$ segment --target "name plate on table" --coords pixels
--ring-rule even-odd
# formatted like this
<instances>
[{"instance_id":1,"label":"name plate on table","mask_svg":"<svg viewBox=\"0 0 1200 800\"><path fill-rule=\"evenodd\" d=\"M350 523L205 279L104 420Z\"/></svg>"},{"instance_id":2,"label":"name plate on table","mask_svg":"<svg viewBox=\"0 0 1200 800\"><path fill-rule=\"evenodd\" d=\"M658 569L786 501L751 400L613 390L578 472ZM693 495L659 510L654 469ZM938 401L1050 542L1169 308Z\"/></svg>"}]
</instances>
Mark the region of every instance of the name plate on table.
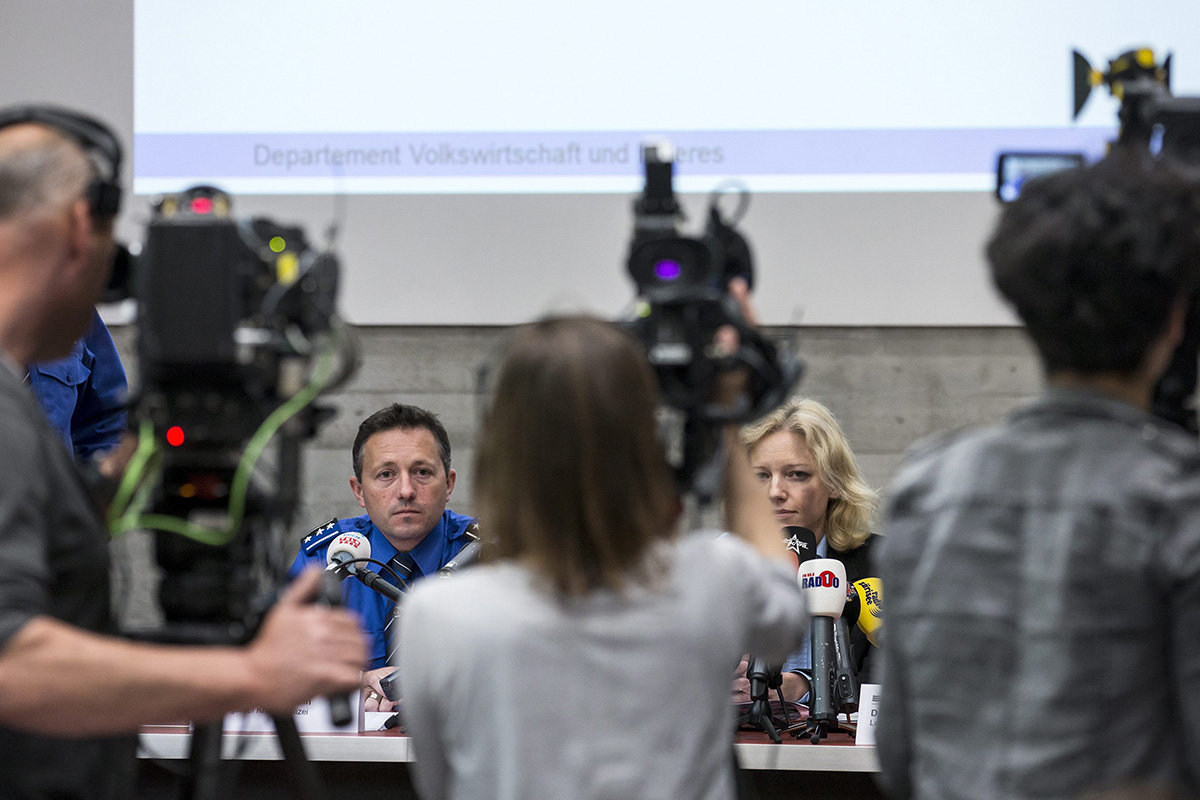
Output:
<instances>
[{"instance_id":1,"label":"name plate on table","mask_svg":"<svg viewBox=\"0 0 1200 800\"><path fill-rule=\"evenodd\" d=\"M359 733L358 715L346 726L336 726L332 720L328 700L321 696L297 707L292 715L299 733ZM275 728L271 716L260 710L256 710L248 713L227 715L224 720L224 732L229 733L275 733Z\"/></svg>"},{"instance_id":2,"label":"name plate on table","mask_svg":"<svg viewBox=\"0 0 1200 800\"><path fill-rule=\"evenodd\" d=\"M881 686L877 684L861 684L860 689L860 702L858 714L858 723L855 740L856 745L874 746L876 742L876 728L878 719L879 703Z\"/></svg>"}]
</instances>

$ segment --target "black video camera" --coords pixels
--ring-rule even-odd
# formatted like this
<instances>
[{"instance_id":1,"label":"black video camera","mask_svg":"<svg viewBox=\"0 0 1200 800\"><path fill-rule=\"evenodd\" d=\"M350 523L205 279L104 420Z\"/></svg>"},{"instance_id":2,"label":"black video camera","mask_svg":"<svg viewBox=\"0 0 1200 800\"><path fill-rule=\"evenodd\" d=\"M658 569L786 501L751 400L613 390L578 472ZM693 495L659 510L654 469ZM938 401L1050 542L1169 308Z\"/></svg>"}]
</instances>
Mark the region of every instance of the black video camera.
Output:
<instances>
[{"instance_id":1,"label":"black video camera","mask_svg":"<svg viewBox=\"0 0 1200 800\"><path fill-rule=\"evenodd\" d=\"M230 196L213 187L198 187L158 200L142 253L130 278L139 307L138 358L141 387L132 408L140 427L140 446L109 514L115 532L141 528L156 530L156 557L165 574L159 592L172 640L233 641L249 636L287 566L278 562L286 550L282 538L298 504L301 445L327 416L313 401L350 373L335 377L327 340L345 334L335 328L339 264L334 254L312 249L302 230L262 218L239 220L232 217ZM269 444L277 445L267 480L259 461Z\"/></svg>"},{"instance_id":2,"label":"black video camera","mask_svg":"<svg viewBox=\"0 0 1200 800\"><path fill-rule=\"evenodd\" d=\"M712 195L705 232L697 238L680 234L678 223L683 215L673 189L673 146L663 142L642 147L646 187L634 204L635 226L626 268L640 295L631 328L653 366L665 404L684 415L683 448L675 466L681 484L705 501L715 495L715 474L709 469L718 450L716 427L723 422L750 422L781 403L802 374L802 363L790 353L782 353L747 322L727 287L733 278L743 278L750 288L755 280L750 246L735 228L749 201L744 191L733 222L725 221L720 210L721 188ZM721 374L743 369L748 374L747 391L730 407L712 402ZM714 336L723 325L736 329L740 345L734 354L719 354L714 347Z\"/></svg>"}]
</instances>

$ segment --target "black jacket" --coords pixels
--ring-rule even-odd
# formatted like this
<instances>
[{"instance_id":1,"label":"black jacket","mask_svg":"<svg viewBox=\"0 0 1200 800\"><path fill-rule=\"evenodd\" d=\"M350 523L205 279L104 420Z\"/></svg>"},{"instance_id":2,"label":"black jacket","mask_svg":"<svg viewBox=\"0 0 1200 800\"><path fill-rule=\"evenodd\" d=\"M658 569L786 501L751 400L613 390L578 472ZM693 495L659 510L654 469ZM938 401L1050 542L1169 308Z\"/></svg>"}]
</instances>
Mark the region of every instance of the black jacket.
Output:
<instances>
[{"instance_id":1,"label":"black jacket","mask_svg":"<svg viewBox=\"0 0 1200 800\"><path fill-rule=\"evenodd\" d=\"M877 555L872 552L883 538L876 534L871 534L863 544L852 550L843 552L835 550L830 545L828 557L841 561L845 567L847 579L850 583L869 577L879 577L879 573L874 566L874 560ZM872 657L876 648L871 645L864 632L856 624L849 627L849 640L851 656L857 672L860 683L877 683L871 671L874 661Z\"/></svg>"}]
</instances>

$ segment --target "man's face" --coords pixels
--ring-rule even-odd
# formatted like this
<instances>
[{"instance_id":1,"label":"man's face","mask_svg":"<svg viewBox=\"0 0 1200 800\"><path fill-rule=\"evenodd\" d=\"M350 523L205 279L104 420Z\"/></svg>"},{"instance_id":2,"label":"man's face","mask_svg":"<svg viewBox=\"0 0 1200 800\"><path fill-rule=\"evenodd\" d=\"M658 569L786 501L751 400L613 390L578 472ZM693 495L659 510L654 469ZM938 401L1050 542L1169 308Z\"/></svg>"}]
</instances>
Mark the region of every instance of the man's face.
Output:
<instances>
[{"instance_id":1,"label":"man's face","mask_svg":"<svg viewBox=\"0 0 1200 800\"><path fill-rule=\"evenodd\" d=\"M110 274L114 250L113 221L92 219L82 198L62 208L49 213L58 236L55 252L63 256L52 280L45 284L46 313L37 339L38 347L30 360L49 360L66 355L75 341L84 335L91 326L94 304L99 300Z\"/></svg>"},{"instance_id":2,"label":"man's face","mask_svg":"<svg viewBox=\"0 0 1200 800\"><path fill-rule=\"evenodd\" d=\"M372 522L399 551L407 552L420 543L437 524L444 511L455 484L456 474L453 469L447 474L443 466L434 434L424 428L388 430L373 434L364 444L362 478L350 477L350 484L359 503L367 512Z\"/></svg>"}]
</instances>

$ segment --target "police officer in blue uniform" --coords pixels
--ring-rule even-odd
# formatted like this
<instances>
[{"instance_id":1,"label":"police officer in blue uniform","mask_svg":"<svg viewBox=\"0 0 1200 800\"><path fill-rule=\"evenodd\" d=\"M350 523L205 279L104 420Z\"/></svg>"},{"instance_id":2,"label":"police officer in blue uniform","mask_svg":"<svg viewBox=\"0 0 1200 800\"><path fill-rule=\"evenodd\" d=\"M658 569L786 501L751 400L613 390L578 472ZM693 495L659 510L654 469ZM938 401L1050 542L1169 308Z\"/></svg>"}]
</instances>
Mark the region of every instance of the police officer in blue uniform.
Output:
<instances>
[{"instance_id":1,"label":"police officer in blue uniform","mask_svg":"<svg viewBox=\"0 0 1200 800\"><path fill-rule=\"evenodd\" d=\"M315 529L304 540L289 574L298 574L308 565L326 565L329 544L342 532L362 533L370 543L371 557L392 567L407 584L435 574L478 536L474 519L445 509L456 481L448 435L436 415L414 406L393 404L368 417L361 424L353 446L354 475L349 484L365 514L351 519L334 519ZM378 680L393 670L388 664L389 624L393 617L393 603L357 580L349 579L342 583L345 604L359 613L370 642L370 656L363 679L367 710L390 710L392 705L384 696ZM395 581L386 570L381 573L390 583Z\"/></svg>"},{"instance_id":2,"label":"police officer in blue uniform","mask_svg":"<svg viewBox=\"0 0 1200 800\"><path fill-rule=\"evenodd\" d=\"M69 355L57 360L31 364L28 369L28 378L31 388L54 428L77 459L82 461L104 453L117 446L126 427L127 380L125 372L111 335L99 315L94 311L89 333L75 342Z\"/></svg>"}]
</instances>

